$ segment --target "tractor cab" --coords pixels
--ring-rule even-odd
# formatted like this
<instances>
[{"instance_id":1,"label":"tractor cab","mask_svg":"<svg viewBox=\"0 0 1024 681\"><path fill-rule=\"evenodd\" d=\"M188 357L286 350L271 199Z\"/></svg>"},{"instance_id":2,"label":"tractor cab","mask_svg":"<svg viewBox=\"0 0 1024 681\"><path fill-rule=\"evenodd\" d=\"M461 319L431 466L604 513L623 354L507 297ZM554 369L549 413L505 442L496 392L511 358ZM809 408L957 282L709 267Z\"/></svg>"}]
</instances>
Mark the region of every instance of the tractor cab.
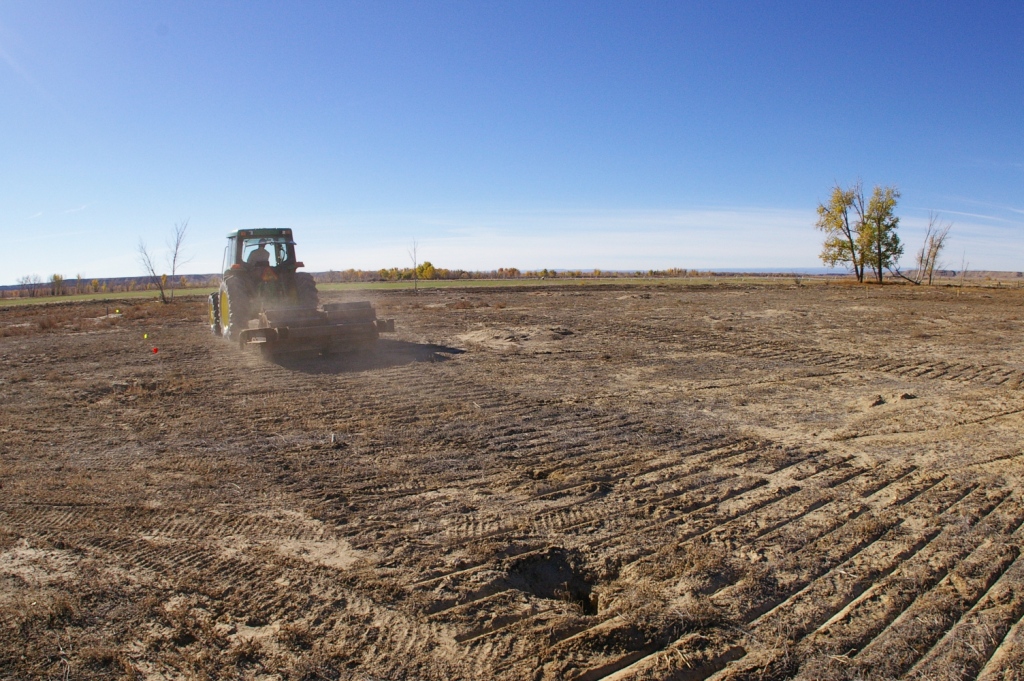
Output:
<instances>
[{"instance_id":1,"label":"tractor cab","mask_svg":"<svg viewBox=\"0 0 1024 681\"><path fill-rule=\"evenodd\" d=\"M251 270L259 268L270 267L277 271L293 270L304 265L295 259L295 243L292 238L292 229L252 229L229 233L221 271L237 270Z\"/></svg>"}]
</instances>

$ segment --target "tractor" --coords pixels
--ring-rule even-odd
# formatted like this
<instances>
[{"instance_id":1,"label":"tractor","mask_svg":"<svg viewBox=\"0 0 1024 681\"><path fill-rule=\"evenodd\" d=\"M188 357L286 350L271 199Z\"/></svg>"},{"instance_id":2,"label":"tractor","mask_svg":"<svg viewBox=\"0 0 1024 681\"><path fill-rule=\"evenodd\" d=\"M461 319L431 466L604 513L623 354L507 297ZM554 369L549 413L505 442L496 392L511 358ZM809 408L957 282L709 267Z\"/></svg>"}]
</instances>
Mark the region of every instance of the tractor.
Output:
<instances>
[{"instance_id":1,"label":"tractor","mask_svg":"<svg viewBox=\"0 0 1024 681\"><path fill-rule=\"evenodd\" d=\"M209 323L213 334L237 342L242 346L258 345L264 353L274 354L312 349L328 352L346 347L363 346L374 343L382 332L394 332L394 321L377 319L373 306L367 301L329 304L319 308L317 287L312 275L296 270L304 265L296 259L291 228L241 230L228 234L222 265L222 276L218 292L209 296Z\"/></svg>"}]
</instances>

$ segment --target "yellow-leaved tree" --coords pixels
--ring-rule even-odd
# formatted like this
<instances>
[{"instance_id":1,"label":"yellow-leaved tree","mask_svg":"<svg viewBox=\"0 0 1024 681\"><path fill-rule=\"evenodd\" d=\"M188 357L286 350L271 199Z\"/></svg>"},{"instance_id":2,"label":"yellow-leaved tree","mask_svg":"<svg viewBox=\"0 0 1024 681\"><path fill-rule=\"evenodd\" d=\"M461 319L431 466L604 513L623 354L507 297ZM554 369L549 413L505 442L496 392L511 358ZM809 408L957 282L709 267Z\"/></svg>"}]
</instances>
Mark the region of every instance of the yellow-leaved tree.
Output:
<instances>
[{"instance_id":1,"label":"yellow-leaved tree","mask_svg":"<svg viewBox=\"0 0 1024 681\"><path fill-rule=\"evenodd\" d=\"M851 212L855 207L857 196L862 194L860 182L847 190L836 184L833 188L828 202L819 204L817 208L818 218L816 227L826 234L820 258L827 267L847 264L851 266L859 282L863 282L864 269L859 247L860 221L855 217L851 223Z\"/></svg>"},{"instance_id":2,"label":"yellow-leaved tree","mask_svg":"<svg viewBox=\"0 0 1024 681\"><path fill-rule=\"evenodd\" d=\"M870 267L877 283L882 283L884 270L895 268L904 251L897 232L900 218L894 214L895 205L901 194L896 188L890 186L884 187L876 186L863 214L862 224L859 235L859 244L863 257L862 261L866 267Z\"/></svg>"},{"instance_id":3,"label":"yellow-leaved tree","mask_svg":"<svg viewBox=\"0 0 1024 681\"><path fill-rule=\"evenodd\" d=\"M859 181L847 189L835 184L827 203L822 203L817 206L818 220L815 226L826 234L820 258L829 267L846 264L852 268L860 283L870 271L878 283L882 282L885 270L894 271L904 250L897 233L899 219L895 214L895 207L901 193L893 186L875 186L870 200L865 198L862 185Z\"/></svg>"}]
</instances>

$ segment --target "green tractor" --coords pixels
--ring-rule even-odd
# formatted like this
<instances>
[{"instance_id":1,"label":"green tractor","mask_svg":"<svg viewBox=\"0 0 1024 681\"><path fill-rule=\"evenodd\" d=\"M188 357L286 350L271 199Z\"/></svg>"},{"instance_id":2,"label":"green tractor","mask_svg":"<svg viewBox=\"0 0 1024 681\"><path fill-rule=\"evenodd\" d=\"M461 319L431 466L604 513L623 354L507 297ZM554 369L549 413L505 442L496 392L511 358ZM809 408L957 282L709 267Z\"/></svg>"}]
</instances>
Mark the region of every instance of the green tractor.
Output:
<instances>
[{"instance_id":1,"label":"green tractor","mask_svg":"<svg viewBox=\"0 0 1024 681\"><path fill-rule=\"evenodd\" d=\"M344 345L363 344L377 340L380 332L394 332L394 320L378 320L370 302L336 303L318 309L318 292L311 274L296 271L304 265L296 259L291 228L238 230L229 234L222 264L222 280L218 291L209 297L209 323L213 334L246 345L259 345L264 352L276 353L312 348L327 352Z\"/></svg>"}]
</instances>

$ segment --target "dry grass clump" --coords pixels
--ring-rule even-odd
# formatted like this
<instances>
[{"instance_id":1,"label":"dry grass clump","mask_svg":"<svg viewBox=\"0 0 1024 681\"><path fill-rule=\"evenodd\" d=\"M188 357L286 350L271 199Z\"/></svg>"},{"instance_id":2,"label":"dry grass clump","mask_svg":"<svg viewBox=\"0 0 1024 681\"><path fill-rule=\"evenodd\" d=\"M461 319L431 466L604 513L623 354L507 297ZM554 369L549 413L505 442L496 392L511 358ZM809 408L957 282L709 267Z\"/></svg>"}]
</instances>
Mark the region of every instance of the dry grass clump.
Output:
<instances>
[{"instance_id":1,"label":"dry grass clump","mask_svg":"<svg viewBox=\"0 0 1024 681\"><path fill-rule=\"evenodd\" d=\"M819 653L813 655L805 660L795 678L805 681L886 681L892 677L878 675L870 668L856 662L851 658L845 655Z\"/></svg>"},{"instance_id":2,"label":"dry grass clump","mask_svg":"<svg viewBox=\"0 0 1024 681\"><path fill-rule=\"evenodd\" d=\"M258 639L240 636L236 639L227 652L227 658L234 666L247 666L261 663L264 656L263 646Z\"/></svg>"},{"instance_id":3,"label":"dry grass clump","mask_svg":"<svg viewBox=\"0 0 1024 681\"><path fill-rule=\"evenodd\" d=\"M2 527L0 527L0 550L5 550L13 546L18 541L19 537L18 535L9 531ZM4 470L0 469L0 489L4 488L3 479L5 476Z\"/></svg>"},{"instance_id":4,"label":"dry grass clump","mask_svg":"<svg viewBox=\"0 0 1024 681\"><path fill-rule=\"evenodd\" d=\"M209 613L193 607L189 600L166 606L157 612L170 631L167 638L175 647L184 647L196 642L200 642L205 646L213 645L218 648L224 648L227 642L222 632L217 629Z\"/></svg>"},{"instance_id":5,"label":"dry grass clump","mask_svg":"<svg viewBox=\"0 0 1024 681\"><path fill-rule=\"evenodd\" d=\"M605 596L607 602L601 610L616 612L621 618L635 627L659 638L667 637L671 640L689 632L707 630L721 627L729 623L727 613L713 603L705 595L685 593L681 596L675 596L655 581L645 579L640 581L620 586L618 590Z\"/></svg>"},{"instance_id":6,"label":"dry grass clump","mask_svg":"<svg viewBox=\"0 0 1024 681\"><path fill-rule=\"evenodd\" d=\"M137 670L125 653L119 649L101 645L102 646L86 647L80 651L78 656L82 666L89 671L100 672L105 672L109 674L120 672L123 678L135 679L139 677Z\"/></svg>"},{"instance_id":7,"label":"dry grass clump","mask_svg":"<svg viewBox=\"0 0 1024 681\"><path fill-rule=\"evenodd\" d=\"M120 309L122 319L132 321L180 320L187 321L195 321L205 319L207 303L205 299L188 298L190 299L175 299L174 303L164 304L156 300L139 303L124 304L113 308L113 303L109 306L111 310Z\"/></svg>"},{"instance_id":8,"label":"dry grass clump","mask_svg":"<svg viewBox=\"0 0 1024 681\"><path fill-rule=\"evenodd\" d=\"M312 647L313 641L313 636L308 626L302 622L290 622L282 625L277 633L277 638L283 647L290 650L308 650Z\"/></svg>"},{"instance_id":9,"label":"dry grass clump","mask_svg":"<svg viewBox=\"0 0 1024 681\"><path fill-rule=\"evenodd\" d=\"M34 330L31 325L25 324L11 324L0 327L0 337L9 337L22 336L31 334Z\"/></svg>"},{"instance_id":10,"label":"dry grass clump","mask_svg":"<svg viewBox=\"0 0 1024 681\"><path fill-rule=\"evenodd\" d=\"M28 370L21 370L16 372L10 377L9 381L12 383L26 382L32 379L33 373Z\"/></svg>"},{"instance_id":11,"label":"dry grass clump","mask_svg":"<svg viewBox=\"0 0 1024 681\"><path fill-rule=\"evenodd\" d=\"M25 639L42 636L44 631L60 630L67 626L79 624L80 602L67 593L63 592L36 594L25 594L11 607L8 625Z\"/></svg>"}]
</instances>

